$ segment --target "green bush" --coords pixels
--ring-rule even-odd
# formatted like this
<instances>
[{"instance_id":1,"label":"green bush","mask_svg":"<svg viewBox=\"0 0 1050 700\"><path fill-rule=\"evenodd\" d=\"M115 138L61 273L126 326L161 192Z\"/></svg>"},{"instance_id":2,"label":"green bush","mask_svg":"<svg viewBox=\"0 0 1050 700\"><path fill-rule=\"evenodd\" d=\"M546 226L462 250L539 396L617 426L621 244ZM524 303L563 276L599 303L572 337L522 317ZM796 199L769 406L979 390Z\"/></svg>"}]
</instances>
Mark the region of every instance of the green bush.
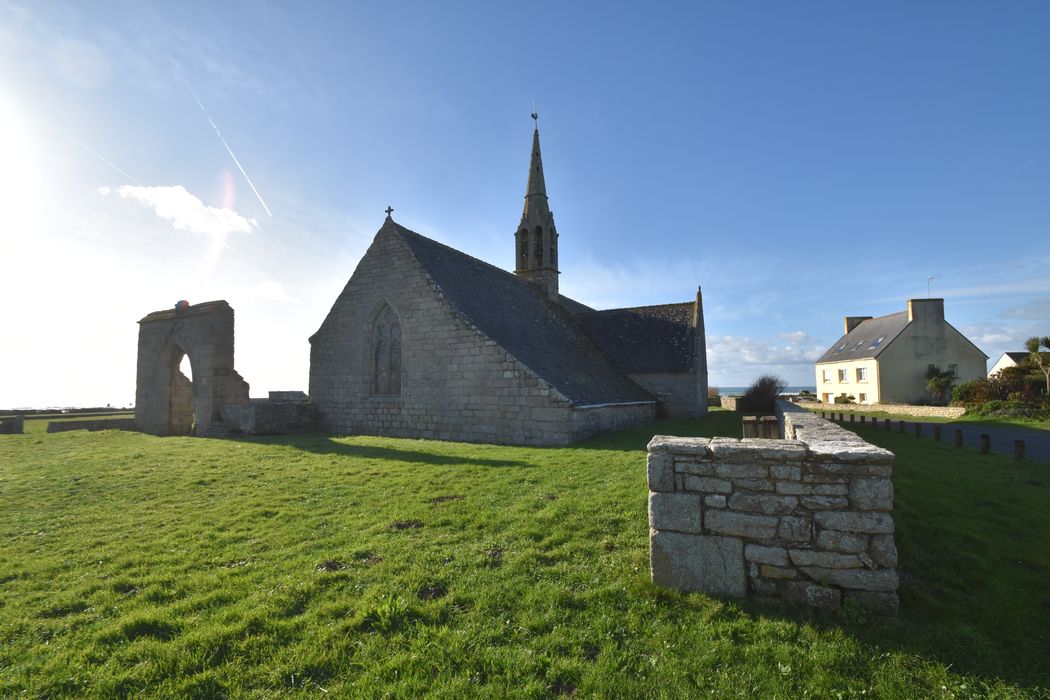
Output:
<instances>
[{"instance_id":1,"label":"green bush","mask_svg":"<svg viewBox=\"0 0 1050 700\"><path fill-rule=\"evenodd\" d=\"M964 406L968 409L977 407L990 400L989 391L988 380L984 378L964 382L952 388L951 404Z\"/></svg>"}]
</instances>

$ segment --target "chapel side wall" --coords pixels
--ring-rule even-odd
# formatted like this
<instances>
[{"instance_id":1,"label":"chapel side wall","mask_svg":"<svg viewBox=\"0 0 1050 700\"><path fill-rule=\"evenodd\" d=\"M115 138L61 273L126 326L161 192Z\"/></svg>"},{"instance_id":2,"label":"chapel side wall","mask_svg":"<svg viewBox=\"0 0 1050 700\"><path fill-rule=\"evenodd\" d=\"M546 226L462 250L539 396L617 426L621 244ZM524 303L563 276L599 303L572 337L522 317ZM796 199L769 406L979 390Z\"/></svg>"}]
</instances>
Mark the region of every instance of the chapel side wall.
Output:
<instances>
[{"instance_id":1,"label":"chapel side wall","mask_svg":"<svg viewBox=\"0 0 1050 700\"><path fill-rule=\"evenodd\" d=\"M318 405L326 429L332 432L514 444L569 444L574 433L570 402L456 314L429 280L406 246L392 234L379 234L311 343L310 399ZM371 334L375 314L386 302L400 319L402 338L402 373L400 397L372 396Z\"/></svg>"},{"instance_id":2,"label":"chapel side wall","mask_svg":"<svg viewBox=\"0 0 1050 700\"><path fill-rule=\"evenodd\" d=\"M656 419L656 403L641 403L639 404L619 404L590 408L575 407L572 412L573 427L572 432L572 443L602 434L617 431L650 423Z\"/></svg>"},{"instance_id":3,"label":"chapel side wall","mask_svg":"<svg viewBox=\"0 0 1050 700\"><path fill-rule=\"evenodd\" d=\"M660 399L662 409L669 418L688 417L698 417L706 414L706 405L701 406L698 399L698 383L695 373L663 373L629 374L629 378Z\"/></svg>"},{"instance_id":4,"label":"chapel side wall","mask_svg":"<svg viewBox=\"0 0 1050 700\"><path fill-rule=\"evenodd\" d=\"M858 436L793 405L778 401L777 409L787 440L654 437L649 446L648 469L651 575L655 584L731 597L751 596L834 611L850 600L876 614L896 615L898 604L897 550L894 542L892 453L864 442Z\"/></svg>"}]
</instances>

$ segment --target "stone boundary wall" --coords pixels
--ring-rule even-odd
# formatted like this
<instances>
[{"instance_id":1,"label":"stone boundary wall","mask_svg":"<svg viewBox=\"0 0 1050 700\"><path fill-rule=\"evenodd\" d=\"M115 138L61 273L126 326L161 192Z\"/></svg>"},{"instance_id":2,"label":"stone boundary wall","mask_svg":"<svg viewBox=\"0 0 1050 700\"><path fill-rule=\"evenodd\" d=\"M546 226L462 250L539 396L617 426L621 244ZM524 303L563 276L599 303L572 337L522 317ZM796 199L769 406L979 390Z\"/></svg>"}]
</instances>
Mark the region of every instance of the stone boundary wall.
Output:
<instances>
[{"instance_id":1,"label":"stone boundary wall","mask_svg":"<svg viewBox=\"0 0 1050 700\"><path fill-rule=\"evenodd\" d=\"M24 425L25 415L17 415L0 418L0 434L24 434Z\"/></svg>"},{"instance_id":2,"label":"stone boundary wall","mask_svg":"<svg viewBox=\"0 0 1050 700\"><path fill-rule=\"evenodd\" d=\"M777 406L786 440L656 437L649 443L648 470L651 573L655 584L731 597L751 597L835 611L850 601L874 614L895 615L898 608L897 550L894 542L892 453L862 441L858 436L809 412L782 401Z\"/></svg>"},{"instance_id":3,"label":"stone boundary wall","mask_svg":"<svg viewBox=\"0 0 1050 700\"><path fill-rule=\"evenodd\" d=\"M819 402L806 402L798 407L819 411L821 410L848 413L882 412L920 417L932 417L955 418L961 417L965 412L965 407L955 406L918 406L902 404L830 404Z\"/></svg>"},{"instance_id":4,"label":"stone boundary wall","mask_svg":"<svg viewBox=\"0 0 1050 700\"><path fill-rule=\"evenodd\" d=\"M737 411L737 402L740 397L721 396L720 399L721 408L732 411Z\"/></svg>"},{"instance_id":5,"label":"stone boundary wall","mask_svg":"<svg viewBox=\"0 0 1050 700\"><path fill-rule=\"evenodd\" d=\"M81 420L59 421L52 421L48 423L47 432L51 433L78 430L98 431L103 430L121 430L134 431L138 430L135 420L131 418L119 419Z\"/></svg>"}]
</instances>

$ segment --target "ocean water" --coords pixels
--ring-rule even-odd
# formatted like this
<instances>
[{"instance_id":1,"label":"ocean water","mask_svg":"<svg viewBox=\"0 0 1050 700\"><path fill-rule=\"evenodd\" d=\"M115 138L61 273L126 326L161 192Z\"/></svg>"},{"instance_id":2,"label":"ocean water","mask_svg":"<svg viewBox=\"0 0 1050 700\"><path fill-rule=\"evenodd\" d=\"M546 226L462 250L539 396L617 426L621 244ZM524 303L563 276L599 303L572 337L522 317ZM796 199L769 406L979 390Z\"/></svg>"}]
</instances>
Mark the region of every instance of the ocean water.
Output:
<instances>
[{"instance_id":1,"label":"ocean water","mask_svg":"<svg viewBox=\"0 0 1050 700\"><path fill-rule=\"evenodd\" d=\"M746 391L748 387L718 386L719 396L728 396L743 395ZM809 386L790 386L786 387L783 393L790 394L796 394L804 390L810 391L812 393L816 393L816 385Z\"/></svg>"}]
</instances>

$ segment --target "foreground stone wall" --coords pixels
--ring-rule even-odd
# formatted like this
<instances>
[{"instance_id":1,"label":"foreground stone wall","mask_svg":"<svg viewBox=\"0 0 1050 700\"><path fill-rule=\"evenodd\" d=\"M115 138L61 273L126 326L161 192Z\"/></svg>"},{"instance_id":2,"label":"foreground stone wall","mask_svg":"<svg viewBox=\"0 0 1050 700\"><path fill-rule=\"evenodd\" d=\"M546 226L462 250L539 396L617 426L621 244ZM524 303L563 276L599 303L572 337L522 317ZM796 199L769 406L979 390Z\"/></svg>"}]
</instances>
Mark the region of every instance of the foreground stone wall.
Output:
<instances>
[{"instance_id":1,"label":"foreground stone wall","mask_svg":"<svg viewBox=\"0 0 1050 700\"><path fill-rule=\"evenodd\" d=\"M799 405L812 410L822 410L849 413L850 412L881 412L922 417L932 417L955 418L961 417L965 412L966 408L957 406L918 406L903 404L831 404L819 402L807 402Z\"/></svg>"},{"instance_id":2,"label":"foreground stone wall","mask_svg":"<svg viewBox=\"0 0 1050 700\"><path fill-rule=\"evenodd\" d=\"M648 471L651 566L653 582L681 589L735 597L753 596L834 611L849 600L876 614L896 614L898 603L897 551L894 543L892 453L864 442L854 434L799 408L779 401L778 407L786 440L656 437L649 444Z\"/></svg>"}]
</instances>

